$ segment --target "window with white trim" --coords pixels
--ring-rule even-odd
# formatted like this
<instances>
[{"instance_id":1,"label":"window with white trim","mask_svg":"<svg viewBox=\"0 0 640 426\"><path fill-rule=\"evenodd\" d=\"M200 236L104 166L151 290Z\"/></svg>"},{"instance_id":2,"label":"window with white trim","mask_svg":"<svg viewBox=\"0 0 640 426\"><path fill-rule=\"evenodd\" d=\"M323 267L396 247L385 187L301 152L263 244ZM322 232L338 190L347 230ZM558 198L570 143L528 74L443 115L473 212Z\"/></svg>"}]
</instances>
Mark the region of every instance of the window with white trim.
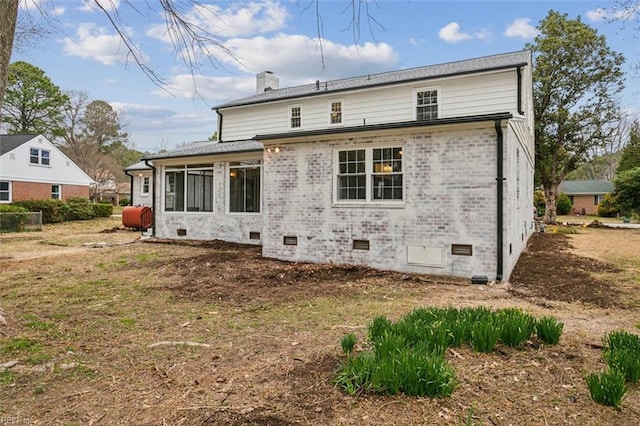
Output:
<instances>
[{"instance_id":1,"label":"window with white trim","mask_svg":"<svg viewBox=\"0 0 640 426\"><path fill-rule=\"evenodd\" d=\"M228 185L229 191L228 196L229 204L228 211L234 213L259 213L261 210L261 168L262 164L261 160L249 160L251 161L233 162L229 162Z\"/></svg>"},{"instance_id":2,"label":"window with white trim","mask_svg":"<svg viewBox=\"0 0 640 426\"><path fill-rule=\"evenodd\" d=\"M289 106L289 126L291 129L298 128L302 128L302 106L300 105Z\"/></svg>"},{"instance_id":3,"label":"window with white trim","mask_svg":"<svg viewBox=\"0 0 640 426\"><path fill-rule=\"evenodd\" d=\"M378 148L359 148L337 151L337 179L336 198L338 202L350 201L369 202L401 201L404 199L403 192L403 164L401 147L380 147Z\"/></svg>"},{"instance_id":4,"label":"window with white trim","mask_svg":"<svg viewBox=\"0 0 640 426\"><path fill-rule=\"evenodd\" d=\"M143 177L142 178L141 189L141 193L144 194L149 194L150 190L150 178L149 176L145 176Z\"/></svg>"},{"instance_id":5,"label":"window with white trim","mask_svg":"<svg viewBox=\"0 0 640 426\"><path fill-rule=\"evenodd\" d=\"M332 100L329 105L329 124L333 125L338 124L343 124L343 102L340 100Z\"/></svg>"},{"instance_id":6,"label":"window with white trim","mask_svg":"<svg viewBox=\"0 0 640 426\"><path fill-rule=\"evenodd\" d=\"M8 202L11 200L10 193L10 182L8 181L0 181L0 202Z\"/></svg>"},{"instance_id":7,"label":"window with white trim","mask_svg":"<svg viewBox=\"0 0 640 426\"><path fill-rule=\"evenodd\" d=\"M30 164L36 164L48 166L50 165L50 152L51 151L37 148L30 148Z\"/></svg>"},{"instance_id":8,"label":"window with white trim","mask_svg":"<svg viewBox=\"0 0 640 426\"><path fill-rule=\"evenodd\" d=\"M61 189L60 185L52 185L51 188L51 198L53 199L60 200L61 198Z\"/></svg>"},{"instance_id":9,"label":"window with white trim","mask_svg":"<svg viewBox=\"0 0 640 426\"><path fill-rule=\"evenodd\" d=\"M176 166L168 167L165 171L165 184L164 188L165 198L165 211L213 212L213 164L195 164L197 165Z\"/></svg>"},{"instance_id":10,"label":"window with white trim","mask_svg":"<svg viewBox=\"0 0 640 426\"><path fill-rule=\"evenodd\" d=\"M438 89L425 89L423 90L419 90L415 92L416 120L429 120L438 118Z\"/></svg>"}]
</instances>

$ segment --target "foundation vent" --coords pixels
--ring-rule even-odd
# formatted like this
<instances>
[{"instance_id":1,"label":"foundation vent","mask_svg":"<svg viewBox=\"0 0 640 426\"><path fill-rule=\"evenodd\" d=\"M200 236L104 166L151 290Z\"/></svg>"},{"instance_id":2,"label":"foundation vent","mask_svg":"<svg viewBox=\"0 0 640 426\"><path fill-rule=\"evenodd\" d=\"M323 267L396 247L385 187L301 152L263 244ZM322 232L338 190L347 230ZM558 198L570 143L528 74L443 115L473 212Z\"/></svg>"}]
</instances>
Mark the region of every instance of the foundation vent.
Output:
<instances>
[{"instance_id":1,"label":"foundation vent","mask_svg":"<svg viewBox=\"0 0 640 426\"><path fill-rule=\"evenodd\" d=\"M353 240L353 243L352 248L355 250L370 250L370 244L369 240Z\"/></svg>"},{"instance_id":2,"label":"foundation vent","mask_svg":"<svg viewBox=\"0 0 640 426\"><path fill-rule=\"evenodd\" d=\"M284 236L283 241L283 243L284 245L297 246L297 237L295 236Z\"/></svg>"},{"instance_id":3,"label":"foundation vent","mask_svg":"<svg viewBox=\"0 0 640 426\"><path fill-rule=\"evenodd\" d=\"M451 249L451 253L452 255L463 256L472 256L472 245L468 244L452 244Z\"/></svg>"}]
</instances>

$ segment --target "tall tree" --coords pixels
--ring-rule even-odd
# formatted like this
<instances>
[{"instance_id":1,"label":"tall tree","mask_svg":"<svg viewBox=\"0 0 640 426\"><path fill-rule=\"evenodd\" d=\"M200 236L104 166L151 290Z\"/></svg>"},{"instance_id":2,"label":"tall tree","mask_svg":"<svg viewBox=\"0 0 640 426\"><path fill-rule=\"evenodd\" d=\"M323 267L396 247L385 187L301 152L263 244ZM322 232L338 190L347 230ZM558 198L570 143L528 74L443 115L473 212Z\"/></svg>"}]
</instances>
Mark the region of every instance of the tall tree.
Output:
<instances>
[{"instance_id":1,"label":"tall tree","mask_svg":"<svg viewBox=\"0 0 640 426\"><path fill-rule=\"evenodd\" d=\"M83 120L84 128L83 132L86 138L96 143L103 150L113 143L120 142L126 143L128 139L127 133L123 132L119 117L116 111L107 102L100 100L94 100L88 104L85 111Z\"/></svg>"},{"instance_id":2,"label":"tall tree","mask_svg":"<svg viewBox=\"0 0 640 426\"><path fill-rule=\"evenodd\" d=\"M0 111L3 124L7 127L10 133L41 133L50 138L54 138L62 134L63 112L69 101L68 97L49 78L43 70L26 62L19 61L11 64L9 68L8 82L4 102Z\"/></svg>"},{"instance_id":3,"label":"tall tree","mask_svg":"<svg viewBox=\"0 0 640 426\"><path fill-rule=\"evenodd\" d=\"M628 170L640 167L640 121L635 121L629 133L629 140L622 152L619 164L616 172L619 174Z\"/></svg>"},{"instance_id":4,"label":"tall tree","mask_svg":"<svg viewBox=\"0 0 640 426\"><path fill-rule=\"evenodd\" d=\"M635 168L624 171L617 175L614 181L615 187L614 195L616 202L620 207L622 212L626 214L640 214L640 167Z\"/></svg>"},{"instance_id":5,"label":"tall tree","mask_svg":"<svg viewBox=\"0 0 640 426\"><path fill-rule=\"evenodd\" d=\"M590 149L603 144L606 139L606 126L620 117L615 98L624 87L621 67L625 58L608 47L605 37L598 34L596 30L583 23L579 18L571 20L565 15L551 10L538 26L539 34L528 48L534 52L534 97L536 148L536 181L544 187L546 202L545 223L552 223L556 221L557 187L566 175L586 159Z\"/></svg>"},{"instance_id":6,"label":"tall tree","mask_svg":"<svg viewBox=\"0 0 640 426\"><path fill-rule=\"evenodd\" d=\"M2 106L4 94L6 87L8 75L8 67L10 62L18 14L19 0L2 0L0 3L0 106Z\"/></svg>"}]
</instances>

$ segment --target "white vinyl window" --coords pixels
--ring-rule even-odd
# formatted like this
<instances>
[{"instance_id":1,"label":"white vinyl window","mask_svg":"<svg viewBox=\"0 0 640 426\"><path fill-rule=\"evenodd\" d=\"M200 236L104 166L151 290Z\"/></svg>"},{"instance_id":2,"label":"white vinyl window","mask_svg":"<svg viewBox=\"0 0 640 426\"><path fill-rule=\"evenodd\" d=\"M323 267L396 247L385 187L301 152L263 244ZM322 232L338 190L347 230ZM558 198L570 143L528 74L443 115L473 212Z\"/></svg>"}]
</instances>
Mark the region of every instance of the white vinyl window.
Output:
<instances>
[{"instance_id":1,"label":"white vinyl window","mask_svg":"<svg viewBox=\"0 0 640 426\"><path fill-rule=\"evenodd\" d=\"M343 124L343 104L342 100L334 100L329 102L329 125Z\"/></svg>"},{"instance_id":2,"label":"white vinyl window","mask_svg":"<svg viewBox=\"0 0 640 426\"><path fill-rule=\"evenodd\" d=\"M164 181L165 211L213 212L213 164L198 164L166 168Z\"/></svg>"},{"instance_id":3,"label":"white vinyl window","mask_svg":"<svg viewBox=\"0 0 640 426\"><path fill-rule=\"evenodd\" d=\"M150 177L146 176L144 177L142 177L141 188L141 193L144 194L149 194L150 190Z\"/></svg>"},{"instance_id":4,"label":"white vinyl window","mask_svg":"<svg viewBox=\"0 0 640 426\"><path fill-rule=\"evenodd\" d=\"M8 181L0 181L0 202L10 202L11 200L10 193L11 195L10 188L10 182Z\"/></svg>"},{"instance_id":5,"label":"white vinyl window","mask_svg":"<svg viewBox=\"0 0 640 426\"><path fill-rule=\"evenodd\" d=\"M402 147L368 147L341 150L337 151L337 158L336 201L341 202L349 201L366 202L404 201L403 186L403 154Z\"/></svg>"},{"instance_id":6,"label":"white vinyl window","mask_svg":"<svg viewBox=\"0 0 640 426\"><path fill-rule=\"evenodd\" d=\"M293 129L302 128L302 105L293 105L289 107L289 128Z\"/></svg>"},{"instance_id":7,"label":"white vinyl window","mask_svg":"<svg viewBox=\"0 0 640 426\"><path fill-rule=\"evenodd\" d=\"M50 152L51 151L37 148L30 148L30 164L35 164L49 166L50 164Z\"/></svg>"},{"instance_id":8,"label":"white vinyl window","mask_svg":"<svg viewBox=\"0 0 640 426\"><path fill-rule=\"evenodd\" d=\"M416 120L428 120L437 119L439 116L439 90L436 88L432 88L428 89L420 89L415 92L415 116Z\"/></svg>"},{"instance_id":9,"label":"white vinyl window","mask_svg":"<svg viewBox=\"0 0 640 426\"><path fill-rule=\"evenodd\" d=\"M61 186L59 185L52 185L51 188L51 198L54 199L60 200L61 198Z\"/></svg>"}]
</instances>

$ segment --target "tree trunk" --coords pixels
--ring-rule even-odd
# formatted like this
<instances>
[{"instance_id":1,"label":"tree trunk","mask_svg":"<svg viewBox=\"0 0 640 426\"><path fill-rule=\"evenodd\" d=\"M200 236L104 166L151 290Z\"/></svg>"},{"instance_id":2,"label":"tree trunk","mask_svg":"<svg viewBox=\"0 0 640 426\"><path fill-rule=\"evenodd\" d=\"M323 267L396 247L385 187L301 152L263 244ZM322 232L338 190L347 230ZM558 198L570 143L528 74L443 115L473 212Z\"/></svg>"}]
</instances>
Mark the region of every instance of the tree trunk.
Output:
<instances>
[{"instance_id":1,"label":"tree trunk","mask_svg":"<svg viewBox=\"0 0 640 426\"><path fill-rule=\"evenodd\" d=\"M1 106L6 88L8 72L13 45L18 11L19 0L0 0L0 106Z\"/></svg>"},{"instance_id":2,"label":"tree trunk","mask_svg":"<svg viewBox=\"0 0 640 426\"><path fill-rule=\"evenodd\" d=\"M550 186L544 188L545 196L545 209L546 207L545 215L543 220L545 224L552 224L556 223L556 216L557 194L557 184L553 184Z\"/></svg>"}]
</instances>

